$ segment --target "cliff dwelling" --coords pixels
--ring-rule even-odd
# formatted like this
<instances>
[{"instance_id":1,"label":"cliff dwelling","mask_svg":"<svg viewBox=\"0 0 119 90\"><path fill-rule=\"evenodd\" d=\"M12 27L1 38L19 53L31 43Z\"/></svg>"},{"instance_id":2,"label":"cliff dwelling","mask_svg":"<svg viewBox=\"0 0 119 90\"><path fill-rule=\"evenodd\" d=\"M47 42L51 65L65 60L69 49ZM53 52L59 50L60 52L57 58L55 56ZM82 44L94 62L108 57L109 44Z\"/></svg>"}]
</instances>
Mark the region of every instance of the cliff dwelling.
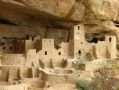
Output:
<instances>
[{"instance_id":1,"label":"cliff dwelling","mask_svg":"<svg viewBox=\"0 0 119 90\"><path fill-rule=\"evenodd\" d=\"M119 0L100 0L102 1L94 0L28 0L0 0L0 53L0 90L119 90L119 42L119 34L118 36L119 28Z\"/></svg>"}]
</instances>

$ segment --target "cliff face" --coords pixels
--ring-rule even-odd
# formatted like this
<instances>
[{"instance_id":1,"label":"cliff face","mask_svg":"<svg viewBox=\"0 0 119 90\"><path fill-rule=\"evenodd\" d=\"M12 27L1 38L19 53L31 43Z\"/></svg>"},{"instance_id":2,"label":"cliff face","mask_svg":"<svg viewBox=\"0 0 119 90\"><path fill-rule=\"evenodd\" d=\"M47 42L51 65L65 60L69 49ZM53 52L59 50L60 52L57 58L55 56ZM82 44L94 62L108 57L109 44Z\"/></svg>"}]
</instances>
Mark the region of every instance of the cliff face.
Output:
<instances>
[{"instance_id":1,"label":"cliff face","mask_svg":"<svg viewBox=\"0 0 119 90\"><path fill-rule=\"evenodd\" d=\"M39 34L43 37L55 38L56 42L56 43L60 43L62 41L68 41L71 35L70 31L72 30L72 26L80 22L81 23L85 24L86 27L85 28L86 35L90 35L88 34L93 33L107 34L116 35L118 39L119 37L118 33L119 29L118 27L119 21L119 1L117 0L0 0L0 13L1 11L0 18L0 36L9 37L23 37L26 35L30 35L34 36L38 34Z\"/></svg>"}]
</instances>

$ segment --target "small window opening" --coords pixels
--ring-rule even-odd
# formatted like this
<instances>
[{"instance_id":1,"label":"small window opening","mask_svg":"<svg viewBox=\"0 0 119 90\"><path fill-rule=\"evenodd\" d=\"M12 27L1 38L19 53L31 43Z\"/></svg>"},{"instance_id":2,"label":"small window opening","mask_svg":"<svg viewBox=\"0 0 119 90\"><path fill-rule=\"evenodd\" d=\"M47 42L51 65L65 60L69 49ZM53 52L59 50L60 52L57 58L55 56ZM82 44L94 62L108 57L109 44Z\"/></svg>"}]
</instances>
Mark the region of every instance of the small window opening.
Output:
<instances>
[{"instance_id":1,"label":"small window opening","mask_svg":"<svg viewBox=\"0 0 119 90\"><path fill-rule=\"evenodd\" d=\"M80 26L78 26L78 30L80 30Z\"/></svg>"},{"instance_id":2,"label":"small window opening","mask_svg":"<svg viewBox=\"0 0 119 90\"><path fill-rule=\"evenodd\" d=\"M78 54L81 54L81 50L80 51L79 49Z\"/></svg>"},{"instance_id":3,"label":"small window opening","mask_svg":"<svg viewBox=\"0 0 119 90\"><path fill-rule=\"evenodd\" d=\"M47 55L47 51L45 51L45 55Z\"/></svg>"},{"instance_id":4,"label":"small window opening","mask_svg":"<svg viewBox=\"0 0 119 90\"><path fill-rule=\"evenodd\" d=\"M14 48L10 47L10 51L11 50Z\"/></svg>"},{"instance_id":5,"label":"small window opening","mask_svg":"<svg viewBox=\"0 0 119 90\"><path fill-rule=\"evenodd\" d=\"M4 50L7 48L3 47Z\"/></svg>"},{"instance_id":6,"label":"small window opening","mask_svg":"<svg viewBox=\"0 0 119 90\"><path fill-rule=\"evenodd\" d=\"M61 52L59 52L59 55L61 55Z\"/></svg>"},{"instance_id":7,"label":"small window opening","mask_svg":"<svg viewBox=\"0 0 119 90\"><path fill-rule=\"evenodd\" d=\"M111 43L112 38L110 36L109 40Z\"/></svg>"},{"instance_id":8,"label":"small window opening","mask_svg":"<svg viewBox=\"0 0 119 90\"><path fill-rule=\"evenodd\" d=\"M32 41L34 41L34 37L32 37Z\"/></svg>"}]
</instances>

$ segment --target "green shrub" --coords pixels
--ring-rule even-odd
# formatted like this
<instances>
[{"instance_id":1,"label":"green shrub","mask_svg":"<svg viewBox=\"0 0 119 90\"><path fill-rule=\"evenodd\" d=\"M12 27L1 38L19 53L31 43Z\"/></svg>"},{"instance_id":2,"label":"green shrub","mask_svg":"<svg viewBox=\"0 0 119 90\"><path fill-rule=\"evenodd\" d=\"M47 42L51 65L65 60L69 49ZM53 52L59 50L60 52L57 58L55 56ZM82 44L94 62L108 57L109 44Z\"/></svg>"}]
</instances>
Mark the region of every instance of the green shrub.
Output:
<instances>
[{"instance_id":1,"label":"green shrub","mask_svg":"<svg viewBox=\"0 0 119 90\"><path fill-rule=\"evenodd\" d=\"M93 90L89 87L90 85L90 81L86 80L80 80L76 82L78 90Z\"/></svg>"}]
</instances>

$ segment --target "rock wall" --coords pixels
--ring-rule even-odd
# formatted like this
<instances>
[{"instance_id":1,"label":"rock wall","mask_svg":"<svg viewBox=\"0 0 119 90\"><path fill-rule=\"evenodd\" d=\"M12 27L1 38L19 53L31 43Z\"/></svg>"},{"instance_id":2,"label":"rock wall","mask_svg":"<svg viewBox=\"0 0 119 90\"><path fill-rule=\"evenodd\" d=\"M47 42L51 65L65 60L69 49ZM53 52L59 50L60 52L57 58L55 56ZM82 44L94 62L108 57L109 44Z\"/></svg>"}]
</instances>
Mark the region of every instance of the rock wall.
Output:
<instances>
[{"instance_id":1,"label":"rock wall","mask_svg":"<svg viewBox=\"0 0 119 90\"><path fill-rule=\"evenodd\" d=\"M119 15L119 1L117 0L99 0L101 1L93 0L28 0L30 1L24 0L0 0L0 13L1 11L0 18L0 36L9 37L24 37L25 35L29 35L34 36L39 34L43 37L49 38L55 38L56 45L57 44L58 44L62 41L69 41L69 39L71 39L72 34L71 30L73 30L72 26L78 23L82 23L85 24L85 31L87 36L91 33L100 33L103 35L107 34L116 35L118 39L119 37L118 33ZM9 34L7 33L5 32L9 32Z\"/></svg>"}]
</instances>

